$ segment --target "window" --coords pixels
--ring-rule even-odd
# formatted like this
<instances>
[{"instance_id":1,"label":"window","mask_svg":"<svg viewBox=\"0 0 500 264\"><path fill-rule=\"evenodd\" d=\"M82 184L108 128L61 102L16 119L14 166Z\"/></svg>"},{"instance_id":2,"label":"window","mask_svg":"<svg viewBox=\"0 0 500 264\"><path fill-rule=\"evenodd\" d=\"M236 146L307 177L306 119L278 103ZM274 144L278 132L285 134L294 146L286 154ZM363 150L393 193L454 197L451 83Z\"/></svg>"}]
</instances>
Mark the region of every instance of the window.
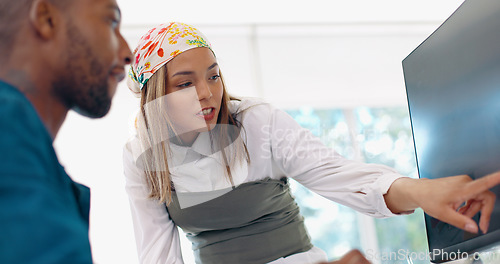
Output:
<instances>
[{"instance_id":1,"label":"window","mask_svg":"<svg viewBox=\"0 0 500 264\"><path fill-rule=\"evenodd\" d=\"M375 219L361 214L345 206L339 205L313 193L296 182L292 182L292 189L303 214L305 218L305 222L314 244L326 251L330 259L338 258L351 249L358 248L374 263L407 263L406 258L408 254L414 263L430 263L426 258L428 252L422 211L418 210L412 215L395 217L386 219ZM304 127L309 129L329 147L333 148L347 158L360 160L369 163L378 163L387 165L394 168L403 175L418 177L416 166L408 110L404 107L382 108L369 108L363 107L352 109L316 109L306 107L298 109L292 109L287 111L296 121Z\"/></svg>"}]
</instances>

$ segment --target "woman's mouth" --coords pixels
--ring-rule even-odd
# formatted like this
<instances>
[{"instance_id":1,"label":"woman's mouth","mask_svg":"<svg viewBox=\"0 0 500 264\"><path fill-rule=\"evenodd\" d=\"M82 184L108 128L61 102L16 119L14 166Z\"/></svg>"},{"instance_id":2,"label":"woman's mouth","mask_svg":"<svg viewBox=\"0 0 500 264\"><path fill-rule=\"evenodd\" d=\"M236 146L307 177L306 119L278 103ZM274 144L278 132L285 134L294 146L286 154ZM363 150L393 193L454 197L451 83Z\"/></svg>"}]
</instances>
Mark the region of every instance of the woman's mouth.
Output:
<instances>
[{"instance_id":1,"label":"woman's mouth","mask_svg":"<svg viewBox=\"0 0 500 264\"><path fill-rule=\"evenodd\" d=\"M215 108L211 107L207 108L203 108L199 113L198 111L197 116L204 118L205 121L209 121L213 119L215 116Z\"/></svg>"}]
</instances>

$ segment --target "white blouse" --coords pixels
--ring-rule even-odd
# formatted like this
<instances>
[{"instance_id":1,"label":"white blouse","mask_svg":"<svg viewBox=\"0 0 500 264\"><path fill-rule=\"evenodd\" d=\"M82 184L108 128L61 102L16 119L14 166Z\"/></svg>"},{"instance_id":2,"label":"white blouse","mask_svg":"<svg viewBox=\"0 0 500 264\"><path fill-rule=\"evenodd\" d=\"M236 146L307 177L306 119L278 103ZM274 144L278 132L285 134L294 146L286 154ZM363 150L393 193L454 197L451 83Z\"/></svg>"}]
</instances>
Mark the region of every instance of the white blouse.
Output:
<instances>
[{"instance_id":1,"label":"white blouse","mask_svg":"<svg viewBox=\"0 0 500 264\"><path fill-rule=\"evenodd\" d=\"M387 207L383 196L394 181L402 176L394 170L384 165L367 164L345 159L332 149L327 147L307 129L303 128L288 114L256 99L244 99L240 101L232 101L230 107L233 112L239 109L246 109L238 118L244 128L241 136L246 143L251 163L242 162L232 168L232 176L235 185L269 178L278 179L285 177L292 178L309 189L330 200L350 207L365 214L375 217L388 217L394 215ZM169 216L164 204L148 199L148 190L145 180L145 174L136 165L138 141L136 135L124 146L124 171L126 179L126 190L129 197L140 263L183 263L181 253L178 229ZM193 192L219 190L231 187L231 183L226 178L219 155L211 153L207 131L200 134L190 148L182 147L170 144L174 158L169 161L172 178L177 192ZM310 250L271 262L272 264L315 263L326 260L326 254L318 248L314 247Z\"/></svg>"}]
</instances>

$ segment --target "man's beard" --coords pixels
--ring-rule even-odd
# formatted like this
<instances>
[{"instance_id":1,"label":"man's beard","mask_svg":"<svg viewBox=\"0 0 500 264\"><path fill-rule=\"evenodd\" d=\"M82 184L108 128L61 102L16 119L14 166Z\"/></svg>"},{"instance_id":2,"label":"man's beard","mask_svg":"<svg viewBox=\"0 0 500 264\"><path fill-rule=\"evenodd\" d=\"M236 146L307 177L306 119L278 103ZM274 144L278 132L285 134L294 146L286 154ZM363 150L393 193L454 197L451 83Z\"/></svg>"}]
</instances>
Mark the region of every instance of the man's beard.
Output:
<instances>
[{"instance_id":1,"label":"man's beard","mask_svg":"<svg viewBox=\"0 0 500 264\"><path fill-rule=\"evenodd\" d=\"M62 63L65 64L63 72L59 78L53 85L53 91L69 109L72 109L81 115L93 118L99 118L105 116L108 112L111 106L111 97L109 94L108 80L110 66L105 68L92 51L91 47L85 38L80 35L76 27L69 25L67 34L69 41L67 50Z\"/></svg>"}]
</instances>

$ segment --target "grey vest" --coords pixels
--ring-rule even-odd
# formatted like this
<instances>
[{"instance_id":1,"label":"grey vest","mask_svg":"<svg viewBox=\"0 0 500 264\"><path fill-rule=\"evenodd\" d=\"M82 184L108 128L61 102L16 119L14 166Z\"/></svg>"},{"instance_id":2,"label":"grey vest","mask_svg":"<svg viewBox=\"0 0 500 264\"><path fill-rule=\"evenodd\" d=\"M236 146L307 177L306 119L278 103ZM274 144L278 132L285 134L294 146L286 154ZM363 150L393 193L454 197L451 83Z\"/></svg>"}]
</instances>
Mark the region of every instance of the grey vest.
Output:
<instances>
[{"instance_id":1,"label":"grey vest","mask_svg":"<svg viewBox=\"0 0 500 264\"><path fill-rule=\"evenodd\" d=\"M173 221L187 233L187 238L192 242L196 263L203 264L223 264L227 263L250 264L265 263L297 253L304 252L312 248L310 239L304 225L303 218L299 212L299 208L291 195L287 178L280 180L266 179L259 181L244 183L233 189L213 199L182 209L179 204L179 200L189 199L189 196L198 197L207 195L207 193L186 193L172 194L172 201L167 209Z\"/></svg>"}]
</instances>

